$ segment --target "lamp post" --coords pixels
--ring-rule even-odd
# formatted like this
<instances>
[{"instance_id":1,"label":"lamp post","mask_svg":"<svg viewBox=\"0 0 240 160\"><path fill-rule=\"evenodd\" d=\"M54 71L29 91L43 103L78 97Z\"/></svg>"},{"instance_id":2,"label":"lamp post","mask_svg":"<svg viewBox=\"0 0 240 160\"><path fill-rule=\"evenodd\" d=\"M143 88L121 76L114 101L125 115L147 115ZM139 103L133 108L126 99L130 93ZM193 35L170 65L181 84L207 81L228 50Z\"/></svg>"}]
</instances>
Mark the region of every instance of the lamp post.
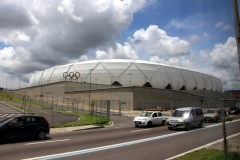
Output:
<instances>
[{"instance_id":1,"label":"lamp post","mask_svg":"<svg viewBox=\"0 0 240 160\"><path fill-rule=\"evenodd\" d=\"M7 87L8 77L7 75L6 82L6 89L7 91Z\"/></svg>"},{"instance_id":2,"label":"lamp post","mask_svg":"<svg viewBox=\"0 0 240 160\"><path fill-rule=\"evenodd\" d=\"M131 75L133 74L129 73L128 73L130 75L130 79L129 83L130 81L130 87L131 85Z\"/></svg>"},{"instance_id":3,"label":"lamp post","mask_svg":"<svg viewBox=\"0 0 240 160\"><path fill-rule=\"evenodd\" d=\"M97 88L97 80L99 79L95 79L96 81L96 90Z\"/></svg>"},{"instance_id":4,"label":"lamp post","mask_svg":"<svg viewBox=\"0 0 240 160\"><path fill-rule=\"evenodd\" d=\"M89 111L90 109L90 96L91 84L91 73L93 70L94 69L89 69L90 73L90 81L89 94Z\"/></svg>"},{"instance_id":5,"label":"lamp post","mask_svg":"<svg viewBox=\"0 0 240 160\"><path fill-rule=\"evenodd\" d=\"M111 81L111 87L112 89L113 78L115 77L111 76L110 75Z\"/></svg>"},{"instance_id":6,"label":"lamp post","mask_svg":"<svg viewBox=\"0 0 240 160\"><path fill-rule=\"evenodd\" d=\"M20 90L20 86L21 76L20 74L19 81L19 88Z\"/></svg>"}]
</instances>

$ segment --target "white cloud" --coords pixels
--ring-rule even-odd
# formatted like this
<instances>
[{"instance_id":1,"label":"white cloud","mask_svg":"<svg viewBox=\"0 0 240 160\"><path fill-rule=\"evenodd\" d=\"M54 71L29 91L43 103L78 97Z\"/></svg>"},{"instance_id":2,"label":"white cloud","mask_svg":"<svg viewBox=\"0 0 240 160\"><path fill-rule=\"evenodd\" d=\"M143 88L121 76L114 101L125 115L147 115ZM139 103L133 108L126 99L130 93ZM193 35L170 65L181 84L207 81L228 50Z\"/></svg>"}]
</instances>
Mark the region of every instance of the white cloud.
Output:
<instances>
[{"instance_id":1,"label":"white cloud","mask_svg":"<svg viewBox=\"0 0 240 160\"><path fill-rule=\"evenodd\" d=\"M195 14L197 15L192 15L183 20L172 20L170 24L169 23L169 27L175 27L177 29L188 29L195 30L195 29L203 27L205 24L203 20L203 15L201 14Z\"/></svg>"},{"instance_id":2,"label":"white cloud","mask_svg":"<svg viewBox=\"0 0 240 160\"><path fill-rule=\"evenodd\" d=\"M228 30L232 28L232 26L227 24L224 22L221 21L219 22L215 25L215 28L217 28L221 27L223 31L224 30Z\"/></svg>"},{"instance_id":3,"label":"white cloud","mask_svg":"<svg viewBox=\"0 0 240 160\"><path fill-rule=\"evenodd\" d=\"M215 25L215 28L217 28L224 25L224 22L221 21L219 22Z\"/></svg>"},{"instance_id":4,"label":"white cloud","mask_svg":"<svg viewBox=\"0 0 240 160\"><path fill-rule=\"evenodd\" d=\"M96 59L138 59L138 56L135 50L126 42L123 47L122 45L118 43L116 44L116 48L111 48L106 51L100 50L99 49L96 53Z\"/></svg>"},{"instance_id":5,"label":"white cloud","mask_svg":"<svg viewBox=\"0 0 240 160\"><path fill-rule=\"evenodd\" d=\"M224 89L226 90L236 88L234 89L239 89L240 87L240 80L239 71L238 56L237 51L236 42L235 38L232 37L228 38L228 39L225 44L216 44L212 51L201 51L201 55L205 60L209 67L209 74L212 74L221 79L224 85Z\"/></svg>"},{"instance_id":6,"label":"white cloud","mask_svg":"<svg viewBox=\"0 0 240 160\"><path fill-rule=\"evenodd\" d=\"M200 53L200 57L196 54L175 57L165 58L159 58L159 56L154 56L150 57L150 61L159 62L171 65L182 67L212 75L221 79L223 84L223 90L238 89L240 89L240 80L239 69L236 42L235 38L231 37L223 44L216 44L214 48L211 51L207 50L202 50Z\"/></svg>"},{"instance_id":7,"label":"white cloud","mask_svg":"<svg viewBox=\"0 0 240 160\"><path fill-rule=\"evenodd\" d=\"M225 25L223 28L223 30L228 30L232 28L232 26L230 25Z\"/></svg>"},{"instance_id":8,"label":"white cloud","mask_svg":"<svg viewBox=\"0 0 240 160\"><path fill-rule=\"evenodd\" d=\"M194 34L191 34L189 38L190 42L195 43L197 43L199 40L200 39L198 35Z\"/></svg>"},{"instance_id":9,"label":"white cloud","mask_svg":"<svg viewBox=\"0 0 240 160\"><path fill-rule=\"evenodd\" d=\"M8 73L24 73L26 74L51 67L68 63L78 60L80 61L89 59L90 51L99 50L97 57L101 55L101 51L107 51L109 56L109 57L138 58L136 52L128 45L121 46L114 41L119 38L120 32L128 27L131 23L133 19L133 14L140 11L155 2L155 0L129 0L125 1L113 0L83 0L79 1L69 0L60 0L31 1L19 0L17 1L11 0L6 1L0 1L0 43L6 44L8 46L15 46L11 49L12 53L7 60L0 59L0 68L5 70ZM1 56L6 58L6 54L9 54L10 47L9 49L1 49ZM113 50L117 48L117 54L113 56Z\"/></svg>"},{"instance_id":10,"label":"white cloud","mask_svg":"<svg viewBox=\"0 0 240 160\"><path fill-rule=\"evenodd\" d=\"M166 32L155 25L150 25L146 30L142 29L138 30L134 33L133 38L129 37L128 40L131 45L138 51L144 53L152 55L165 56L169 56L184 55L189 54L189 43L177 37L172 37L168 36Z\"/></svg>"}]
</instances>

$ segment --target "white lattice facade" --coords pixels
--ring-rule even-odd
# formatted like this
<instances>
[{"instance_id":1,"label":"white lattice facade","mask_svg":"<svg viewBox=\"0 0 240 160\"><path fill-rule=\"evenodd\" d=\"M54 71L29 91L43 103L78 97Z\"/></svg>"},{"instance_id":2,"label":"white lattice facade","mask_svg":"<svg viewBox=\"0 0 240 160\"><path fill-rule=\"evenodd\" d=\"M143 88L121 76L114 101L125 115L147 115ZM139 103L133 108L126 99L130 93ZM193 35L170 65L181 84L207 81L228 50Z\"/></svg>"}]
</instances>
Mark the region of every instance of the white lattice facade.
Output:
<instances>
[{"instance_id":1,"label":"white lattice facade","mask_svg":"<svg viewBox=\"0 0 240 160\"><path fill-rule=\"evenodd\" d=\"M217 78L210 75L191 70L164 64L138 60L130 60L114 59L112 60L96 60L74 63L61 66L58 66L41 71L37 72L31 76L29 83L30 86L36 86L51 83L63 81L76 81L81 82L102 84L109 85L134 86L144 86L163 89L165 88L177 90L192 90L196 89L199 90L203 90L222 91L222 84L221 80ZM70 76L66 77L68 73Z\"/></svg>"}]
</instances>

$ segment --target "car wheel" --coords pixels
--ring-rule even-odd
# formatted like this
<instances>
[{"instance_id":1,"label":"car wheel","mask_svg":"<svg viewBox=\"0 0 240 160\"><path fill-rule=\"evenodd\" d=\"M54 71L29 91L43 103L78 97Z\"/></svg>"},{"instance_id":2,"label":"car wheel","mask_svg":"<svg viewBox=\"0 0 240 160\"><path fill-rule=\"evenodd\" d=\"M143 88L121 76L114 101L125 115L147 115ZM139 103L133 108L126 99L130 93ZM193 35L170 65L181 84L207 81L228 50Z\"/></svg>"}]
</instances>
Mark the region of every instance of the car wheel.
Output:
<instances>
[{"instance_id":1,"label":"car wheel","mask_svg":"<svg viewBox=\"0 0 240 160\"><path fill-rule=\"evenodd\" d=\"M188 131L190 130L190 124L188 123L187 122L185 130Z\"/></svg>"},{"instance_id":2,"label":"car wheel","mask_svg":"<svg viewBox=\"0 0 240 160\"><path fill-rule=\"evenodd\" d=\"M203 121L200 121L199 128L202 128L203 126Z\"/></svg>"},{"instance_id":3,"label":"car wheel","mask_svg":"<svg viewBox=\"0 0 240 160\"><path fill-rule=\"evenodd\" d=\"M150 120L147 124L148 127L151 127L152 126L152 122Z\"/></svg>"},{"instance_id":4,"label":"car wheel","mask_svg":"<svg viewBox=\"0 0 240 160\"><path fill-rule=\"evenodd\" d=\"M40 140L42 140L46 139L46 132L44 131L39 131L37 134L37 138Z\"/></svg>"},{"instance_id":5,"label":"car wheel","mask_svg":"<svg viewBox=\"0 0 240 160\"><path fill-rule=\"evenodd\" d=\"M138 126L140 125L135 125L136 128L140 127Z\"/></svg>"},{"instance_id":6,"label":"car wheel","mask_svg":"<svg viewBox=\"0 0 240 160\"><path fill-rule=\"evenodd\" d=\"M163 126L167 125L166 124L165 120L163 120L161 124Z\"/></svg>"},{"instance_id":7,"label":"car wheel","mask_svg":"<svg viewBox=\"0 0 240 160\"><path fill-rule=\"evenodd\" d=\"M168 127L169 130L172 130L172 127Z\"/></svg>"}]
</instances>

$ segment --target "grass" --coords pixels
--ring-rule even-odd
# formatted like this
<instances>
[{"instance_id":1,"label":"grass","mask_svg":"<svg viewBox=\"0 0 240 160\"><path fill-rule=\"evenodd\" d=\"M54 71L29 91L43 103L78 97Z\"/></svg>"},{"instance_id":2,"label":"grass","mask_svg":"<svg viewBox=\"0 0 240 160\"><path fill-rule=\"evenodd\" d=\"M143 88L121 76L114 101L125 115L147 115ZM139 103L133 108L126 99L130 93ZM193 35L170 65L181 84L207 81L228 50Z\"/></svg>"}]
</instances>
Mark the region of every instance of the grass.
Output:
<instances>
[{"instance_id":1,"label":"grass","mask_svg":"<svg viewBox=\"0 0 240 160\"><path fill-rule=\"evenodd\" d=\"M13 102L21 104L23 103L28 105L32 104L30 105L36 107L41 108L50 108L47 106L45 106L37 103L31 102L28 100L26 100L19 98L11 96L2 92L0 92L0 95L1 99L7 100L12 103L15 103Z\"/></svg>"},{"instance_id":2,"label":"grass","mask_svg":"<svg viewBox=\"0 0 240 160\"><path fill-rule=\"evenodd\" d=\"M76 123L76 121L61 125L53 126L56 127L68 127L77 126L88 125L92 125L96 124L101 125L107 124L111 121L110 120L102 116L98 116L94 115L91 116L91 114L86 114L78 113L78 114L75 112L70 112L66 110L53 110L56 112L67 114L75 115L80 117L80 118Z\"/></svg>"},{"instance_id":3,"label":"grass","mask_svg":"<svg viewBox=\"0 0 240 160\"><path fill-rule=\"evenodd\" d=\"M208 149L204 148L199 150L198 150L187 154L183 156L173 159L176 160L239 160L240 158L240 152L233 151L229 151L228 153L228 157L226 158L225 159L224 152L225 151L214 149Z\"/></svg>"},{"instance_id":4,"label":"grass","mask_svg":"<svg viewBox=\"0 0 240 160\"><path fill-rule=\"evenodd\" d=\"M57 112L67 114L75 115L81 118L77 121L72 122L65 124L53 126L51 126L55 128L66 127L78 126L87 125L96 125L94 124L101 125L107 124L111 121L110 120L102 116L98 116L89 114L76 113L70 112L66 110L54 110L54 112ZM0 92L0 98L5 101L6 99L9 102L13 103L13 102L17 103L22 104L22 103L30 105L30 101L25 101L19 98L14 97L9 95L2 92ZM25 113L34 114L27 109L29 107L23 108L15 105L13 106L23 111L25 111ZM45 108L49 108L49 107L35 103L32 102L31 105L33 107Z\"/></svg>"}]
</instances>

